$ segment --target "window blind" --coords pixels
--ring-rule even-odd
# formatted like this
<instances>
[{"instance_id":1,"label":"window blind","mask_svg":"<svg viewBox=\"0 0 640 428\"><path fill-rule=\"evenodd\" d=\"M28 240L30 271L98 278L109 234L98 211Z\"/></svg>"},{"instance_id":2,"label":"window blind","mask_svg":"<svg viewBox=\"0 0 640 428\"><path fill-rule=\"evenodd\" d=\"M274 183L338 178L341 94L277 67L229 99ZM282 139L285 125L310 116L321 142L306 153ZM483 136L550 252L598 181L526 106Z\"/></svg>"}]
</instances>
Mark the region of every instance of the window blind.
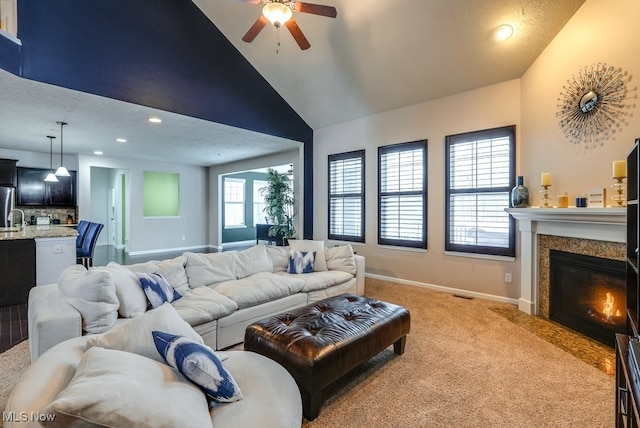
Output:
<instances>
[{"instance_id":1,"label":"window blind","mask_svg":"<svg viewBox=\"0 0 640 428\"><path fill-rule=\"evenodd\" d=\"M359 151L329 155L329 211L328 215L329 221L329 239L343 240L359 242L364 242L364 150Z\"/></svg>"},{"instance_id":2,"label":"window blind","mask_svg":"<svg viewBox=\"0 0 640 428\"><path fill-rule=\"evenodd\" d=\"M515 147L514 126L494 129L446 137L447 165L447 201L447 209L446 250L501 255L515 255L514 221L505 210L509 205L511 188L515 185L514 172Z\"/></svg>"},{"instance_id":3,"label":"window blind","mask_svg":"<svg viewBox=\"0 0 640 428\"><path fill-rule=\"evenodd\" d=\"M426 140L381 147L379 149L379 219L378 242L381 244L422 248L426 248L426 153Z\"/></svg>"}]
</instances>

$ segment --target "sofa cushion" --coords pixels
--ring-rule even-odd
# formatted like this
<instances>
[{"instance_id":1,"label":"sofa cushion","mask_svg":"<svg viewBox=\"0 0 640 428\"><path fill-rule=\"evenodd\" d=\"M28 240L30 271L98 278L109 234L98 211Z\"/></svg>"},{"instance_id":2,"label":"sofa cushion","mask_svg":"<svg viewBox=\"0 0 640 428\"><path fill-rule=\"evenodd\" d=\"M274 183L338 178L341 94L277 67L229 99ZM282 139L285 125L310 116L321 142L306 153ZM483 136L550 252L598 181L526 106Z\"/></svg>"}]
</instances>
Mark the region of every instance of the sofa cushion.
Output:
<instances>
[{"instance_id":1,"label":"sofa cushion","mask_svg":"<svg viewBox=\"0 0 640 428\"><path fill-rule=\"evenodd\" d=\"M315 257L315 252L308 252L304 251L290 250L289 263L287 270L287 273L294 274L302 274L309 273L313 272L313 268Z\"/></svg>"},{"instance_id":2,"label":"sofa cushion","mask_svg":"<svg viewBox=\"0 0 640 428\"><path fill-rule=\"evenodd\" d=\"M240 279L259 272L273 272L273 264L266 251L266 248L262 243L245 250L238 252L236 262L236 277Z\"/></svg>"},{"instance_id":3,"label":"sofa cushion","mask_svg":"<svg viewBox=\"0 0 640 428\"><path fill-rule=\"evenodd\" d=\"M172 303L180 317L192 326L203 324L207 322L215 320L230 314L239 308L234 301L223 295L208 287L198 287L187 291L181 298Z\"/></svg>"},{"instance_id":4,"label":"sofa cushion","mask_svg":"<svg viewBox=\"0 0 640 428\"><path fill-rule=\"evenodd\" d=\"M184 252L187 262L185 268L188 279L189 285L192 288L200 287L231 280L236 279L235 267L238 255L236 251L230 251L218 253L200 253Z\"/></svg>"},{"instance_id":5,"label":"sofa cushion","mask_svg":"<svg viewBox=\"0 0 640 428\"><path fill-rule=\"evenodd\" d=\"M325 254L328 270L337 270L349 273L355 276L356 272L356 264L353 250L351 245L341 245L328 248L325 250Z\"/></svg>"},{"instance_id":6,"label":"sofa cushion","mask_svg":"<svg viewBox=\"0 0 640 428\"><path fill-rule=\"evenodd\" d=\"M115 262L109 262L106 267L107 270L113 279L119 304L118 312L121 318L133 318L145 313L148 305L148 301L146 296L140 285L137 275L130 269Z\"/></svg>"},{"instance_id":7,"label":"sofa cushion","mask_svg":"<svg viewBox=\"0 0 640 428\"><path fill-rule=\"evenodd\" d=\"M246 278L214 284L210 287L217 292L226 296L238 304L238 309L241 309L257 305L291 295L301 291L304 283L298 276L288 275L284 276L269 272L261 272Z\"/></svg>"},{"instance_id":8,"label":"sofa cushion","mask_svg":"<svg viewBox=\"0 0 640 428\"><path fill-rule=\"evenodd\" d=\"M296 275L296 278L300 278L304 285L300 292L309 292L328 288L332 286L346 282L353 278L353 275L340 271L325 271L323 272L314 272L303 275ZM277 273L278 276L286 278L291 274L283 273Z\"/></svg>"},{"instance_id":9,"label":"sofa cushion","mask_svg":"<svg viewBox=\"0 0 640 428\"><path fill-rule=\"evenodd\" d=\"M185 268L187 260L184 255L181 255L172 259L164 260L156 262L157 269L169 283L175 289L182 295L189 289L188 279Z\"/></svg>"},{"instance_id":10,"label":"sofa cushion","mask_svg":"<svg viewBox=\"0 0 640 428\"><path fill-rule=\"evenodd\" d=\"M326 259L324 254L325 250L323 241L304 240L297 240L289 239L289 246L291 250L296 250L306 252L315 252L314 271L326 271L327 269Z\"/></svg>"},{"instance_id":11,"label":"sofa cushion","mask_svg":"<svg viewBox=\"0 0 640 428\"><path fill-rule=\"evenodd\" d=\"M101 333L111 328L117 320L119 304L113 279L105 267L100 267L87 269L81 265L74 265L64 269L58 280L58 287L64 299L82 315L82 329L89 333Z\"/></svg>"},{"instance_id":12,"label":"sofa cushion","mask_svg":"<svg viewBox=\"0 0 640 428\"><path fill-rule=\"evenodd\" d=\"M171 304L165 303L160 308L149 310L143 315L128 321L122 325L108 332L89 338L87 342L87 348L98 347L121 350L134 353L163 362L164 360L157 351L151 333L154 329L190 338L199 343L203 343L202 339L187 322L183 320Z\"/></svg>"},{"instance_id":13,"label":"sofa cushion","mask_svg":"<svg viewBox=\"0 0 640 428\"><path fill-rule=\"evenodd\" d=\"M153 330L152 334L157 349L169 365L177 369L189 380L201 388L209 398L219 402L235 402L243 398L239 387L233 377L214 353L210 347L195 342L187 338Z\"/></svg>"},{"instance_id":14,"label":"sofa cushion","mask_svg":"<svg viewBox=\"0 0 640 428\"><path fill-rule=\"evenodd\" d=\"M188 289L189 285L185 268L187 260L184 255L180 255L180 256L170 259L159 261L155 260L128 265L126 267L136 273L154 273L158 272L162 274L169 283L181 294Z\"/></svg>"},{"instance_id":15,"label":"sofa cushion","mask_svg":"<svg viewBox=\"0 0 640 428\"><path fill-rule=\"evenodd\" d=\"M207 401L201 390L190 382L176 370L162 363L131 353L100 348L91 348L86 351L79 363L76 371L68 386L58 394L55 400L41 410L41 414L53 414L56 418L43 418L42 425L52 427L90 426L151 427L212 427Z\"/></svg>"},{"instance_id":16,"label":"sofa cushion","mask_svg":"<svg viewBox=\"0 0 640 428\"><path fill-rule=\"evenodd\" d=\"M152 308L158 308L163 304L168 302L170 303L181 298L182 297L167 281L160 273L137 273L140 284Z\"/></svg>"},{"instance_id":17,"label":"sofa cushion","mask_svg":"<svg viewBox=\"0 0 640 428\"><path fill-rule=\"evenodd\" d=\"M273 246L269 245L271 246L266 246L266 251L272 262L273 266L273 271L278 272L282 271L283 272L287 270L289 259L289 247L279 246Z\"/></svg>"}]
</instances>

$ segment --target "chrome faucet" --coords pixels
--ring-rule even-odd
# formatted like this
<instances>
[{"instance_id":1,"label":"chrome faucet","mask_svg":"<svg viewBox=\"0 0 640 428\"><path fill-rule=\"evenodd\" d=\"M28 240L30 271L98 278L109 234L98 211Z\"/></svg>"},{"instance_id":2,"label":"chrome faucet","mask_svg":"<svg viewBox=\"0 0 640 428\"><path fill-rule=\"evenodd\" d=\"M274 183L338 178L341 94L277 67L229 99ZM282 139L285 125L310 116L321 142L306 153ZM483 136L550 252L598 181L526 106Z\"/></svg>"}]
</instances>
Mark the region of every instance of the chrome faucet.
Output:
<instances>
[{"instance_id":1,"label":"chrome faucet","mask_svg":"<svg viewBox=\"0 0 640 428\"><path fill-rule=\"evenodd\" d=\"M19 209L13 208L15 209L11 209L11 213L12 212L16 211L21 213L22 217L21 222L18 227L21 231L26 225L25 219L25 215L24 212L20 209Z\"/></svg>"}]
</instances>

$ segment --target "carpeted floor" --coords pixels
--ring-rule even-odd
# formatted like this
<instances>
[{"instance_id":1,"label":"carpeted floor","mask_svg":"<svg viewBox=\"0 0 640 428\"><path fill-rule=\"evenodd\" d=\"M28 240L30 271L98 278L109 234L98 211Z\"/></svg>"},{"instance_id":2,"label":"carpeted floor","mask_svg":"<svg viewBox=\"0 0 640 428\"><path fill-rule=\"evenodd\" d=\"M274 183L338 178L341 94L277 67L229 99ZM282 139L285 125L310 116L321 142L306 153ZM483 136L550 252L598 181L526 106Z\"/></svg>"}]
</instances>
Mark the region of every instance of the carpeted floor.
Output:
<instances>
[{"instance_id":1,"label":"carpeted floor","mask_svg":"<svg viewBox=\"0 0 640 428\"><path fill-rule=\"evenodd\" d=\"M327 391L329 397L315 421L302 423L305 428L338 427L562 427L609 427L614 425L614 384L613 371L576 357L593 352L579 350L581 343L570 345L573 354L544 338L541 331L551 331L558 326L534 326L547 321L519 313L513 306L479 299L462 299L446 293L367 278L366 295L402 305L411 311L412 325L403 356L394 355L391 346L354 371ZM28 342L24 342L0 355L0 413L3 409L14 383L29 365ZM595 347L594 358L614 358L613 349Z\"/></svg>"}]
</instances>

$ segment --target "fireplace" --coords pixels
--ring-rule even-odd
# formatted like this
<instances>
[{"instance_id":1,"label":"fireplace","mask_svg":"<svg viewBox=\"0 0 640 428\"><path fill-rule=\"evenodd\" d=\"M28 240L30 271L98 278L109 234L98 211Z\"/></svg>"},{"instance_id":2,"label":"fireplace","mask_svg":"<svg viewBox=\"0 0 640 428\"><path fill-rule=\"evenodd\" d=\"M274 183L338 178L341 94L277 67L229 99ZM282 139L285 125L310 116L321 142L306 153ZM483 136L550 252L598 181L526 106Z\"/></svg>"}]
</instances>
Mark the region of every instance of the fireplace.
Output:
<instances>
[{"instance_id":1,"label":"fireplace","mask_svg":"<svg viewBox=\"0 0 640 428\"><path fill-rule=\"evenodd\" d=\"M615 343L615 333L624 333L626 329L626 297L625 264L621 261L556 250L549 250L550 271L549 304L549 318L605 344L613 347Z\"/></svg>"}]
</instances>

